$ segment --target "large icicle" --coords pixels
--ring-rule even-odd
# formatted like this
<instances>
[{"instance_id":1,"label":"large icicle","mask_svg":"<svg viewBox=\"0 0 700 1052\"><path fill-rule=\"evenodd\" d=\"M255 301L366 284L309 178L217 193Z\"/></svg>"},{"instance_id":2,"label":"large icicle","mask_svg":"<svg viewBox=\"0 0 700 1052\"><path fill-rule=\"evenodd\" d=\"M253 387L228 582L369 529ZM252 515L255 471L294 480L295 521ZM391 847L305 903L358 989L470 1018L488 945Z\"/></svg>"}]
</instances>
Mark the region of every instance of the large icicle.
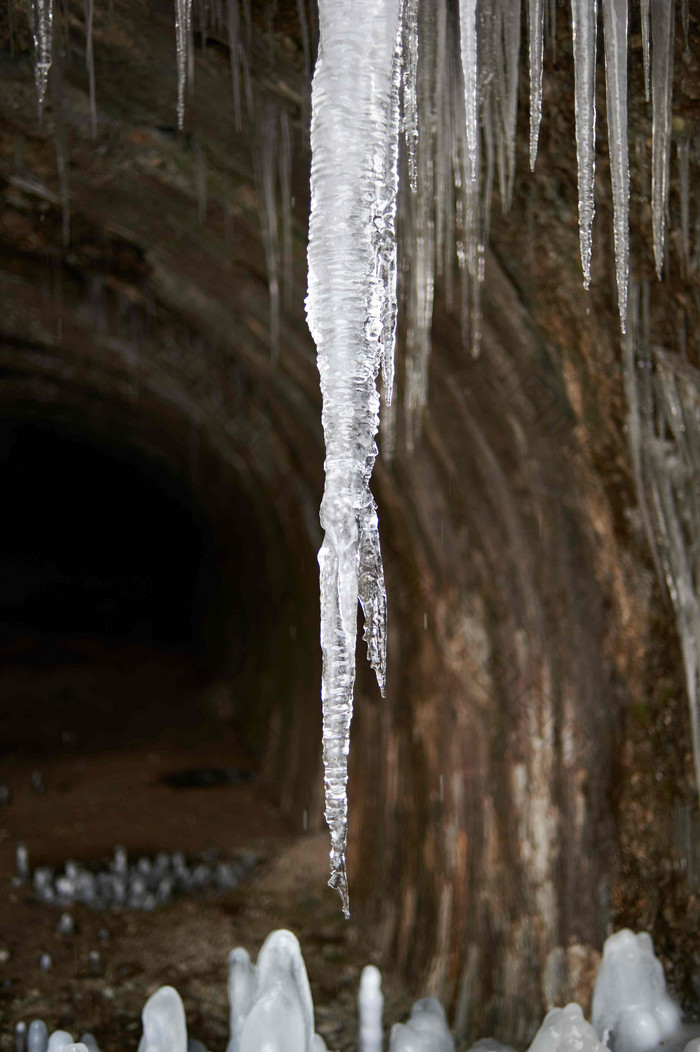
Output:
<instances>
[{"instance_id":1,"label":"large icicle","mask_svg":"<svg viewBox=\"0 0 700 1052\"><path fill-rule=\"evenodd\" d=\"M614 217L614 239L619 312L623 334L626 328L628 282L629 278L629 176L627 122L627 27L628 17L627 0L603 0L604 16L606 87L608 134Z\"/></svg>"},{"instance_id":2,"label":"large icicle","mask_svg":"<svg viewBox=\"0 0 700 1052\"><path fill-rule=\"evenodd\" d=\"M529 67L530 89L530 167L534 172L537 152L542 110L542 88L545 0L529 0Z\"/></svg>"},{"instance_id":3,"label":"large icicle","mask_svg":"<svg viewBox=\"0 0 700 1052\"><path fill-rule=\"evenodd\" d=\"M595 207L594 194L595 152L595 86L597 19L597 0L572 0L572 12L575 77L575 114L578 168L579 224L580 247L585 289L590 287L592 228Z\"/></svg>"},{"instance_id":4,"label":"large icicle","mask_svg":"<svg viewBox=\"0 0 700 1052\"><path fill-rule=\"evenodd\" d=\"M32 0L31 10L32 14L32 30L35 52L34 64L38 106L40 117L42 113L47 87L49 72L52 62L53 4L53 0Z\"/></svg>"},{"instance_id":5,"label":"large icicle","mask_svg":"<svg viewBox=\"0 0 700 1052\"><path fill-rule=\"evenodd\" d=\"M653 120L652 157L652 216L654 253L657 276L661 277L663 266L666 209L667 205L671 139L671 106L673 71L674 0L651 0L651 29L652 45L651 68Z\"/></svg>"},{"instance_id":6,"label":"large icicle","mask_svg":"<svg viewBox=\"0 0 700 1052\"><path fill-rule=\"evenodd\" d=\"M369 484L376 453L375 438L379 420L378 372L384 358L392 358L395 329L395 222L399 120L397 107L400 37L400 0L321 0L319 55L312 87L311 145L312 149L307 317L317 347L323 404L322 418L326 450L326 480L320 518L326 535L320 553L323 732L327 820L331 833L331 885L340 891L346 916L348 911L345 851L347 836L347 763L355 670L357 602L363 606L369 655L383 693L385 680L386 601L376 508Z\"/></svg>"}]
</instances>

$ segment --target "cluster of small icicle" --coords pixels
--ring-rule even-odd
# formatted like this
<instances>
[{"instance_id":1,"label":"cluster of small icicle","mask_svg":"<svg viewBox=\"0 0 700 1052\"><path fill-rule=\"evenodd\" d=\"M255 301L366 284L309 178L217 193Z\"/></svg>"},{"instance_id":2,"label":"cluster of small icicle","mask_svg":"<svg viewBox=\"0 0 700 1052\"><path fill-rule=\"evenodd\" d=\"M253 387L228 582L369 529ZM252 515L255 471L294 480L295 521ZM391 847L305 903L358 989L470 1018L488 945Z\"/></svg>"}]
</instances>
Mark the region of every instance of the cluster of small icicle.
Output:
<instances>
[{"instance_id":1,"label":"cluster of small icicle","mask_svg":"<svg viewBox=\"0 0 700 1052\"><path fill-rule=\"evenodd\" d=\"M587 1023L578 1004L550 1010L527 1052L604 1052L611 1046L618 1052L652 1052L670 1044L680 1052L700 1052L700 1025L683 1025L679 1008L667 993L663 969L654 953L650 935L623 930L607 939L593 994L593 1024ZM230 1035L226 1052L326 1052L325 1040L315 1032L313 1003L304 960L296 936L282 929L267 936L254 966L245 948L234 949L228 957L228 982ZM175 988L163 985L148 999L142 1012L143 1032L138 1052L206 1052L202 1043L188 1037L184 1006ZM455 1044L441 1003L433 998L423 998L414 1004L408 1022L392 1026L387 1052L454 1052ZM379 969L371 965L364 969L360 981L358 1042L359 1052L382 1052L384 1045L383 999ZM28 1028L22 1021L15 1028L16 1052L100 1052L92 1034L85 1034L77 1044L66 1030L49 1033L44 1021L34 1020ZM515 1052L511 1048L491 1039L481 1039L469 1052Z\"/></svg>"}]
</instances>

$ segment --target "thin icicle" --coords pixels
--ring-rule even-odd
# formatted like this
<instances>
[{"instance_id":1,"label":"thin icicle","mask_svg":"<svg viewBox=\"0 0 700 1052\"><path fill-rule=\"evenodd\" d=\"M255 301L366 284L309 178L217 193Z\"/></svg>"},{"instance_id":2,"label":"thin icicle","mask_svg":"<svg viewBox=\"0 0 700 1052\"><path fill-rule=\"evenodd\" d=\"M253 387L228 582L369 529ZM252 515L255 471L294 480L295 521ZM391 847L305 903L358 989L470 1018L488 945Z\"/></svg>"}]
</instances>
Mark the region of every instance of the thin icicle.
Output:
<instances>
[{"instance_id":1,"label":"thin icicle","mask_svg":"<svg viewBox=\"0 0 700 1052\"><path fill-rule=\"evenodd\" d=\"M304 61L305 85L310 85L311 81L311 49L309 29L306 8L306 0L297 0L297 11L301 36L303 55ZM302 109L304 125L306 126L308 122L309 104L309 98L307 90L303 92Z\"/></svg>"},{"instance_id":2,"label":"thin icicle","mask_svg":"<svg viewBox=\"0 0 700 1052\"><path fill-rule=\"evenodd\" d=\"M317 348L323 403L322 418L326 449L326 479L320 519L326 535L320 553L323 730L327 820L331 833L331 885L339 890L346 915L348 910L345 852L347 836L347 762L355 673L355 644L358 599L363 606L369 655L383 694L385 683L386 601L376 508L369 484L376 453L375 438L379 421L378 371L390 348L384 342L393 337L392 285L395 278L395 213L397 177L391 166L398 147L399 124L393 101L400 36L400 0L357 0L351 5L341 0L321 0L319 56L313 81L311 136L312 154L307 317Z\"/></svg>"},{"instance_id":3,"label":"thin icicle","mask_svg":"<svg viewBox=\"0 0 700 1052\"><path fill-rule=\"evenodd\" d=\"M501 0L503 31L505 89L502 105L502 116L505 160L506 190L503 202L506 211L510 208L515 172L515 142L517 115L517 100L520 44L521 6L520 0Z\"/></svg>"},{"instance_id":4,"label":"thin icicle","mask_svg":"<svg viewBox=\"0 0 700 1052\"><path fill-rule=\"evenodd\" d=\"M690 270L691 263L690 250L690 209L689 205L690 191L690 140L686 137L679 141L677 146L679 171L680 214L682 270L683 277L687 280Z\"/></svg>"},{"instance_id":5,"label":"thin icicle","mask_svg":"<svg viewBox=\"0 0 700 1052\"><path fill-rule=\"evenodd\" d=\"M191 22L192 8L192 0L175 0L175 20L177 64L177 121L178 127L181 131L184 125L185 101L185 89L191 67L191 44L192 26Z\"/></svg>"},{"instance_id":6,"label":"thin icicle","mask_svg":"<svg viewBox=\"0 0 700 1052\"><path fill-rule=\"evenodd\" d=\"M403 125L407 152L409 183L412 191L417 191L417 171L416 152L419 132L417 86L419 41L418 22L419 0L404 0L405 4L404 24L405 36L403 69L402 73Z\"/></svg>"},{"instance_id":7,"label":"thin icicle","mask_svg":"<svg viewBox=\"0 0 700 1052\"><path fill-rule=\"evenodd\" d=\"M478 116L477 79L478 78L477 55L476 0L460 0L460 36L465 108L467 168L467 177L474 182L478 181L479 166L478 161L478 137L479 131Z\"/></svg>"},{"instance_id":8,"label":"thin icicle","mask_svg":"<svg viewBox=\"0 0 700 1052\"><path fill-rule=\"evenodd\" d=\"M39 114L41 119L48 81L48 76L52 63L53 9L53 0L32 0L32 29L35 54L34 58L35 80Z\"/></svg>"},{"instance_id":9,"label":"thin icicle","mask_svg":"<svg viewBox=\"0 0 700 1052\"><path fill-rule=\"evenodd\" d=\"M595 209L594 190L595 158L595 86L597 19L597 0L572 0L573 43L575 71L575 108L578 175L579 220L580 249L585 289L589 289L591 274L592 227Z\"/></svg>"},{"instance_id":10,"label":"thin icicle","mask_svg":"<svg viewBox=\"0 0 700 1052\"><path fill-rule=\"evenodd\" d=\"M671 138L671 105L673 74L673 54L674 0L651 0L652 63L651 67L653 122L652 149L652 215L654 254L657 276L661 279L663 264Z\"/></svg>"},{"instance_id":11,"label":"thin icicle","mask_svg":"<svg viewBox=\"0 0 700 1052\"><path fill-rule=\"evenodd\" d=\"M97 116L95 86L94 54L93 47L93 32L94 0L85 0L86 38L86 66L88 74L89 88L89 100L91 124L91 134L94 139L97 133Z\"/></svg>"},{"instance_id":12,"label":"thin icicle","mask_svg":"<svg viewBox=\"0 0 700 1052\"><path fill-rule=\"evenodd\" d=\"M542 111L542 91L544 32L545 0L529 0L528 12L529 16L529 68L530 90L530 168L534 171L536 160Z\"/></svg>"},{"instance_id":13,"label":"thin icicle","mask_svg":"<svg viewBox=\"0 0 700 1052\"><path fill-rule=\"evenodd\" d=\"M650 75L650 57L651 53L650 42L650 28L649 24L650 10L650 0L640 0L640 8L642 39L645 92L646 101L649 102L651 98Z\"/></svg>"},{"instance_id":14,"label":"thin icicle","mask_svg":"<svg viewBox=\"0 0 700 1052\"><path fill-rule=\"evenodd\" d=\"M619 312L622 332L626 331L627 300L629 269L629 171L627 125L627 27L628 17L627 0L603 0L604 19L606 87L608 134L614 217L614 239Z\"/></svg>"}]
</instances>

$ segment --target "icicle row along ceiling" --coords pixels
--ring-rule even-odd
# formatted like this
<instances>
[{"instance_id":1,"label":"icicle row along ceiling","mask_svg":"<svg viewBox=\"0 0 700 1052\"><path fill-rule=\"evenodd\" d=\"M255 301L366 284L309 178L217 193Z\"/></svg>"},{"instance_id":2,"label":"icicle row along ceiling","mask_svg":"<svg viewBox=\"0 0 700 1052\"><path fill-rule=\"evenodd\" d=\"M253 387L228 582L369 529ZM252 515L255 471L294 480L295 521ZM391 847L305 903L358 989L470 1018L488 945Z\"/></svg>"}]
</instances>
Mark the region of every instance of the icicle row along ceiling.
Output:
<instances>
[{"instance_id":1,"label":"icicle row along ceiling","mask_svg":"<svg viewBox=\"0 0 700 1052\"><path fill-rule=\"evenodd\" d=\"M320 554L326 815L332 834L331 880L348 908L344 858L347 830L347 759L355 670L355 630L358 599L363 609L370 661L384 692L386 633L386 601L376 508L370 489L380 411L378 373L383 370L382 447L389 458L395 441L392 403L396 326L396 215L400 171L406 170L402 244L407 274L404 409L408 450L418 441L427 396L434 285L441 277L448 304L454 304L454 274L461 275L461 310L465 343L475 358L481 351L481 296L495 180L503 208L508 209L513 191L520 55L529 63L530 167L535 169L542 113L545 38L556 18L555 0L458 0L318 0L319 48L312 94L308 322L318 348L326 448L326 486L320 514L326 537ZM635 289L628 305L629 259L628 59L630 14L641 23L642 46L631 57L643 64L646 93L652 107L652 226L656 275L663 273L672 133L673 60L676 13L674 0L642 0L632 13L624 0L571 0L580 253L584 287L590 285L596 148L596 71L598 20L602 16L617 299L622 333L630 328L626 354L634 474L652 545L675 605L685 661L697 766L700 773L697 686L700 640L695 567L688 551L699 523L694 502L681 496L697 469L697 404L665 358L643 358L657 380L640 384L635 369L639 298ZM290 135L286 115L251 98L246 45L251 35L251 0L211 0L193 9L193 0L175 0L178 127L184 127L186 94L193 77L193 21L227 35L231 61L234 123L239 128L244 109L257 129L256 171L271 302L271 349L276 357L279 340L280 275L290 288ZM36 87L41 115L52 53L53 0L32 0ZM690 262L688 196L698 147L686 137L678 141L683 246ZM296 3L307 71L311 69L312 36L304 0ZM93 130L97 121L91 43L86 46ZM688 48L687 0L681 0L681 23ZM521 44L522 7L526 7L528 41ZM399 165L399 133L403 132L405 164ZM86 31L90 38L92 2L87 0Z\"/></svg>"}]
</instances>

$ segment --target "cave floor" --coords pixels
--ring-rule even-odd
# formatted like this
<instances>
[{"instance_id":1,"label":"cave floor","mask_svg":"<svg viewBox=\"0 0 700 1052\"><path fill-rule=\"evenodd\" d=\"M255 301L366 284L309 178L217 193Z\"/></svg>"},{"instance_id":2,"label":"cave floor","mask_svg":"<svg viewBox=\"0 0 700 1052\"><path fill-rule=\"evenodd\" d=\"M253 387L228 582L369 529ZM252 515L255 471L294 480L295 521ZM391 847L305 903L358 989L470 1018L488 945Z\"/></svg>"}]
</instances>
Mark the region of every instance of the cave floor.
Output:
<instances>
[{"instance_id":1,"label":"cave floor","mask_svg":"<svg viewBox=\"0 0 700 1052\"><path fill-rule=\"evenodd\" d=\"M152 662L151 675L139 678L140 690L153 688L153 713L144 705L140 737L124 737L109 749L98 734L89 745L60 730L61 751L48 751L46 728L36 727L33 750L28 725L39 688L66 693L66 666L57 666L55 673L5 665L0 672L4 718L8 718L8 697L19 703L12 718L16 751L5 755L0 780L11 789L11 803L0 811L0 1033L10 1036L17 1021L43 1018L50 1029L65 1028L77 1039L85 1030L94 1033L102 1051L136 1049L141 1033L140 1013L146 999L159 985L174 985L184 999L189 1035L222 1052L229 1037L225 963L232 947L243 944L254 958L268 932L278 927L291 928L301 941L316 1007L316 1027L332 1050L356 1047L356 1000L360 971L367 962L383 965L367 933L341 916L338 897L327 888L328 841L325 833L293 834L252 778L238 783L199 788L176 788L162 782L163 775L189 768L251 767L231 727L199 719L195 728L183 727L181 719L152 732L168 698L175 714L192 684L172 660L169 673L179 682L179 695L153 655L140 654ZM84 864L108 860L119 843L133 856L180 849L191 855L216 847L225 857L253 850L260 861L251 875L232 891L178 897L152 912L119 910L95 911L77 903L67 908L39 903L28 886L14 883L17 843L27 843L31 868L45 864L61 870L67 858ZM386 1020L404 1019L411 1005L408 992L397 979L385 975ZM58 934L56 925L62 912L69 912L77 926L73 935ZM92 973L88 955L95 950L101 955L101 975ZM39 794L31 787L32 772L39 770L45 789ZM93 660L91 686L80 693L86 704L97 680ZM39 963L43 952L52 956L52 970L44 972ZM137 688L125 670L118 688Z\"/></svg>"}]
</instances>

